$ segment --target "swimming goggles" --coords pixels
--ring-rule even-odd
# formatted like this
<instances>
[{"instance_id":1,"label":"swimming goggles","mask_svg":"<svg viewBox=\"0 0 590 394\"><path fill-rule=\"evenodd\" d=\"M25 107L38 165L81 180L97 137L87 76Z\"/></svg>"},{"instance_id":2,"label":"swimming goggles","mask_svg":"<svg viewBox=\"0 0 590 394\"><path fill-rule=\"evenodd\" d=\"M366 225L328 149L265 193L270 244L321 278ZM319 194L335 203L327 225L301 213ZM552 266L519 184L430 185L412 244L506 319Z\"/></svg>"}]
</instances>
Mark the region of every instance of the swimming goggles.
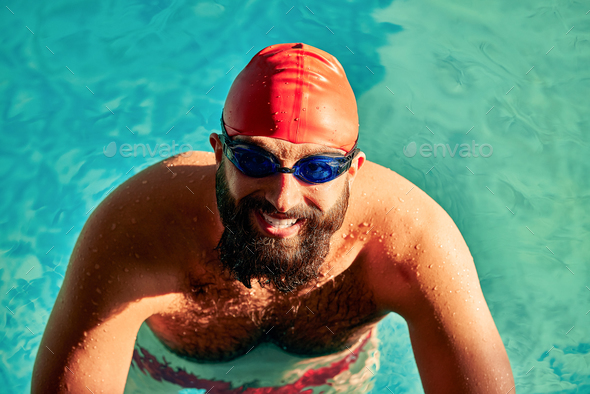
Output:
<instances>
[{"instance_id":1,"label":"swimming goggles","mask_svg":"<svg viewBox=\"0 0 590 394\"><path fill-rule=\"evenodd\" d=\"M290 173L304 182L312 184L319 184L331 181L340 176L349 169L355 156L360 152L356 142L351 151L344 156L333 154L314 155L305 157L296 162L293 168L281 167L278 159L269 152L257 146L240 141L232 141L228 135L225 128L222 114L221 123L222 134L219 135L221 140L224 154L241 172L250 177L261 178L277 173Z\"/></svg>"}]
</instances>

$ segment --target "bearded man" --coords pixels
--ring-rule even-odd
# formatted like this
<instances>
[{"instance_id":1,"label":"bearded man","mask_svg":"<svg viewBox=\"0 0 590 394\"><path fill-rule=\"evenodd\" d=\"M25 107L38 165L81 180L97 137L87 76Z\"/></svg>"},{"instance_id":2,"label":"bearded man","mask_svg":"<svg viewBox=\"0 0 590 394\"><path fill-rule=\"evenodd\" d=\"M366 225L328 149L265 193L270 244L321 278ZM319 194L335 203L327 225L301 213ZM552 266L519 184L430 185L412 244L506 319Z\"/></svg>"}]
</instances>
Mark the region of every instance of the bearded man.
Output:
<instances>
[{"instance_id":1,"label":"bearded man","mask_svg":"<svg viewBox=\"0 0 590 394\"><path fill-rule=\"evenodd\" d=\"M355 96L339 61L330 54L306 44L275 44L258 52L234 81L223 108L219 133L209 135L213 152L194 152L188 157L176 156L141 171L112 192L93 213L79 237L37 355L32 386L33 393L77 392L114 393L131 392L169 392L183 388L200 388L212 393L366 392L372 388L372 378L379 365L376 324L393 311L407 320L415 358L426 393L506 393L515 387L508 358L482 293L473 260L460 232L442 208L420 190L395 172L369 161L358 147L359 127ZM153 378L145 391L135 370Z\"/></svg>"}]
</instances>

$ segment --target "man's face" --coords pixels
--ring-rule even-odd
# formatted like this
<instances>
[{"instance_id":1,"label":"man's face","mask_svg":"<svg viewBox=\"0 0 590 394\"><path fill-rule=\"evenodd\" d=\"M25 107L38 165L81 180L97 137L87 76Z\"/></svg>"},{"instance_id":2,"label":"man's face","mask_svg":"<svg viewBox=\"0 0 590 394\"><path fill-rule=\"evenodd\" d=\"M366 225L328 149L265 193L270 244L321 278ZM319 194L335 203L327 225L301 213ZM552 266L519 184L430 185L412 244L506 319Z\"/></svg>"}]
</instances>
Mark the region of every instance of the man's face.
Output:
<instances>
[{"instance_id":1,"label":"man's face","mask_svg":"<svg viewBox=\"0 0 590 394\"><path fill-rule=\"evenodd\" d=\"M251 279L258 279L262 285L271 282L279 291L286 292L317 278L321 266L330 249L330 238L342 226L347 209L350 192L346 174L326 184L312 185L300 181L290 174L276 174L263 178L251 178L241 173L224 155L216 174L216 192L218 208L225 229L217 246L221 262L235 277L247 287L251 289ZM270 215L283 214L290 218L298 218L304 221L297 234L287 238L267 235L261 228L255 215L256 211ZM281 164L290 167L300 158L306 155L306 150L298 149L292 154L283 149L286 143L280 142L272 144L280 149L266 149L274 153L281 152L283 157L289 157ZM265 148L264 144L257 144Z\"/></svg>"}]
</instances>

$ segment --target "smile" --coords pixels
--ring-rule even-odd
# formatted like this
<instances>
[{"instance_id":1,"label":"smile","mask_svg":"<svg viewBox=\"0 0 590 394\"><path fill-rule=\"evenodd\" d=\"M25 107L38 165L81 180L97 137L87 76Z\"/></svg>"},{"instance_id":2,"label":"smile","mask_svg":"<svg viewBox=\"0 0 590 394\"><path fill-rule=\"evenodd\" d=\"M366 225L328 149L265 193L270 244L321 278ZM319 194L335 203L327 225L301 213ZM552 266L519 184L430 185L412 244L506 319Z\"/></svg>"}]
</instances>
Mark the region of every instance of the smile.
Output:
<instances>
[{"instance_id":1,"label":"smile","mask_svg":"<svg viewBox=\"0 0 590 394\"><path fill-rule=\"evenodd\" d=\"M264 218L268 223L277 228L286 228L290 227L298 221L300 219L277 219L263 213L264 214L262 214Z\"/></svg>"},{"instance_id":2,"label":"smile","mask_svg":"<svg viewBox=\"0 0 590 394\"><path fill-rule=\"evenodd\" d=\"M256 217L259 228L268 236L286 238L297 234L305 221L305 219L298 218L280 219L274 218L262 212L257 210L254 215Z\"/></svg>"}]
</instances>

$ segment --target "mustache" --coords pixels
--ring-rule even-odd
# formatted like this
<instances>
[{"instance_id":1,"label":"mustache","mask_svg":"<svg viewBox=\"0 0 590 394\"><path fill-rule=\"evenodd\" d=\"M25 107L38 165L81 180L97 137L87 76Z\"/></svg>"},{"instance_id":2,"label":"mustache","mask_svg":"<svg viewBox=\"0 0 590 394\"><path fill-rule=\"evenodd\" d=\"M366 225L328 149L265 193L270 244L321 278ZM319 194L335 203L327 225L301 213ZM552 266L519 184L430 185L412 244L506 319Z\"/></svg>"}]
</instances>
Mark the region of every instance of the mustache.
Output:
<instances>
[{"instance_id":1,"label":"mustache","mask_svg":"<svg viewBox=\"0 0 590 394\"><path fill-rule=\"evenodd\" d=\"M246 196L241 200L232 216L232 220L235 220L240 217L244 217L250 213L250 212L259 211L268 215L278 214L285 215L287 219L304 219L311 228L317 227L321 221L324 215L322 211L317 208L304 206L300 205L292 208L288 211L283 213L278 211L269 201L262 197L254 196Z\"/></svg>"}]
</instances>

